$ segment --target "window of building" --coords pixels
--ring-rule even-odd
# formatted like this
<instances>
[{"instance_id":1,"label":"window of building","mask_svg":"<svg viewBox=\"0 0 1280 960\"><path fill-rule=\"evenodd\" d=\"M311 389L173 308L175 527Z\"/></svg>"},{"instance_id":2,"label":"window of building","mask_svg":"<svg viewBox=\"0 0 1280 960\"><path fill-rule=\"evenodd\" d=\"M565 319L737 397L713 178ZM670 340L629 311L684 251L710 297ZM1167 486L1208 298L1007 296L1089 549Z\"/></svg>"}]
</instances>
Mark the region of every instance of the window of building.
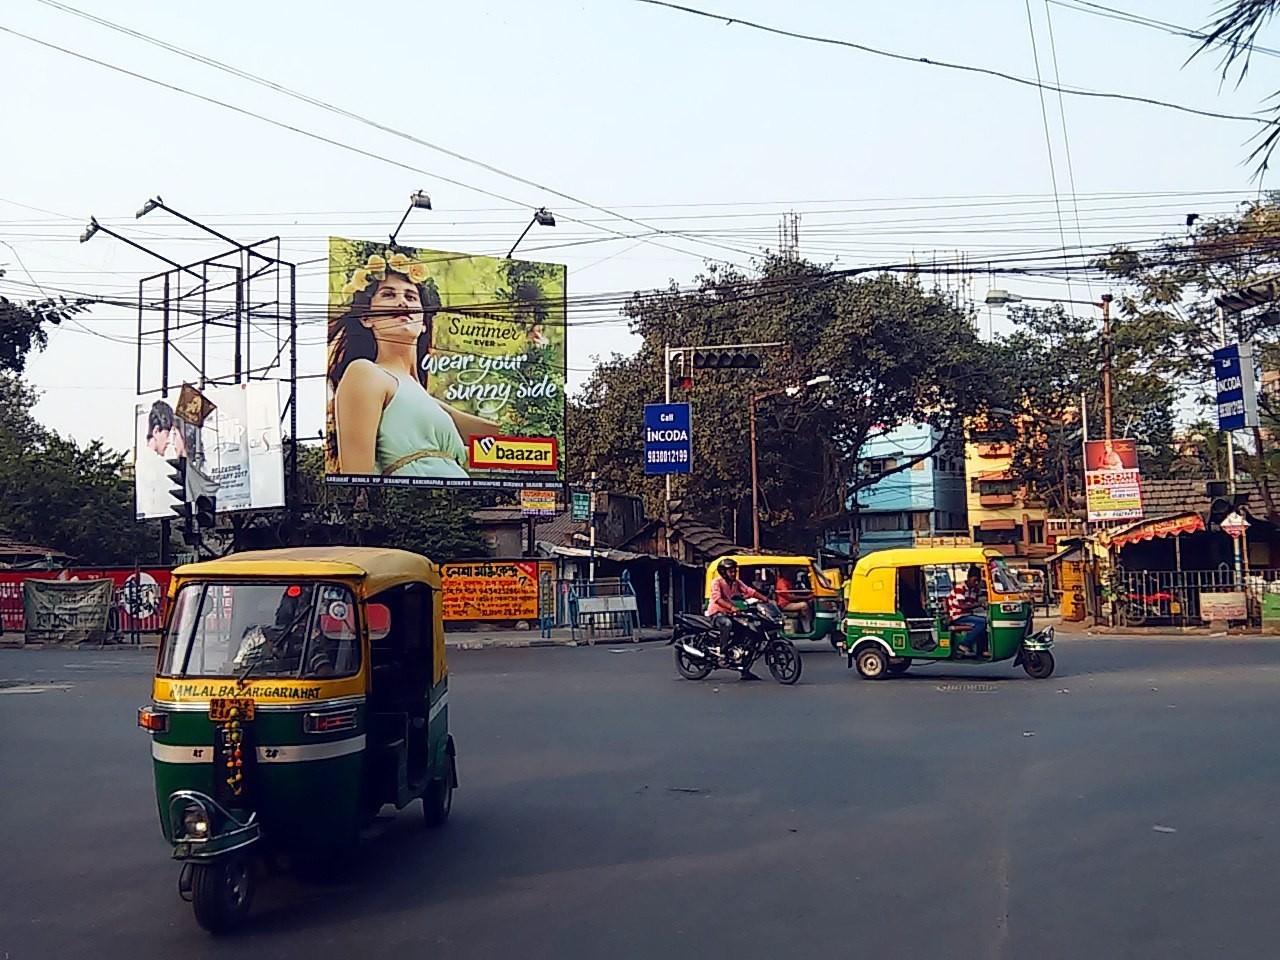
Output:
<instances>
[{"instance_id":1,"label":"window of building","mask_svg":"<svg viewBox=\"0 0 1280 960\"><path fill-rule=\"evenodd\" d=\"M911 528L915 531L927 531L931 530L931 513L923 511L911 513Z\"/></svg>"},{"instance_id":2,"label":"window of building","mask_svg":"<svg viewBox=\"0 0 1280 960\"><path fill-rule=\"evenodd\" d=\"M1045 543L1045 524L1040 521L1030 521L1027 527L1029 544L1040 545Z\"/></svg>"},{"instance_id":3,"label":"window of building","mask_svg":"<svg viewBox=\"0 0 1280 960\"><path fill-rule=\"evenodd\" d=\"M903 515L898 512L890 512L886 513L861 514L861 529L865 532L879 532L896 531L904 529L903 524Z\"/></svg>"},{"instance_id":4,"label":"window of building","mask_svg":"<svg viewBox=\"0 0 1280 960\"><path fill-rule=\"evenodd\" d=\"M925 471L927 464L927 458L916 461L913 463L911 469L915 471Z\"/></svg>"}]
</instances>

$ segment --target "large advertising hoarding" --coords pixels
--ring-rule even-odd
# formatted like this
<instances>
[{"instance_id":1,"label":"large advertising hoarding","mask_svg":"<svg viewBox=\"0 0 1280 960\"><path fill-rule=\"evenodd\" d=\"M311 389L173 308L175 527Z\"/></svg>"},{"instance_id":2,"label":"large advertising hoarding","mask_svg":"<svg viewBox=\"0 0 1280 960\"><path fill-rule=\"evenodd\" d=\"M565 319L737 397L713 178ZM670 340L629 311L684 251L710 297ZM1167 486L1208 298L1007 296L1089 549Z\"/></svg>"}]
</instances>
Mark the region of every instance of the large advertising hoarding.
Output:
<instances>
[{"instance_id":1,"label":"large advertising hoarding","mask_svg":"<svg viewBox=\"0 0 1280 960\"><path fill-rule=\"evenodd\" d=\"M1135 440L1126 438L1089 441L1085 443L1085 480L1088 521L1134 520L1143 518L1140 477Z\"/></svg>"},{"instance_id":2,"label":"large advertising hoarding","mask_svg":"<svg viewBox=\"0 0 1280 960\"><path fill-rule=\"evenodd\" d=\"M326 442L326 482L333 483L447 487L553 488L563 485L566 348L565 323L566 268L562 265L409 248L330 237Z\"/></svg>"},{"instance_id":3,"label":"large advertising hoarding","mask_svg":"<svg viewBox=\"0 0 1280 960\"><path fill-rule=\"evenodd\" d=\"M255 381L201 391L214 408L199 426L178 416L172 399L139 399L135 408L135 498L137 519L172 518L176 500L171 494L169 459L185 455L188 461L188 474L200 488L216 497L218 513L283 507L285 500L279 390L277 381Z\"/></svg>"}]
</instances>

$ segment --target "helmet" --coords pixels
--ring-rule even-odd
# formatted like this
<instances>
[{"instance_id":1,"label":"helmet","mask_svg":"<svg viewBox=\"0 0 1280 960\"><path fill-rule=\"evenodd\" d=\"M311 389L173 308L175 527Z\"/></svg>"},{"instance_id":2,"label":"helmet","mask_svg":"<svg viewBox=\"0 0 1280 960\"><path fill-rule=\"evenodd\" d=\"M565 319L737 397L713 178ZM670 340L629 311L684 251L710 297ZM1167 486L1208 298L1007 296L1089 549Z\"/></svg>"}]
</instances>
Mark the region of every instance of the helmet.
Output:
<instances>
[{"instance_id":1,"label":"helmet","mask_svg":"<svg viewBox=\"0 0 1280 960\"><path fill-rule=\"evenodd\" d=\"M738 567L737 562L731 558L724 558L719 561L716 568L718 573L725 576L730 571L736 571Z\"/></svg>"}]
</instances>

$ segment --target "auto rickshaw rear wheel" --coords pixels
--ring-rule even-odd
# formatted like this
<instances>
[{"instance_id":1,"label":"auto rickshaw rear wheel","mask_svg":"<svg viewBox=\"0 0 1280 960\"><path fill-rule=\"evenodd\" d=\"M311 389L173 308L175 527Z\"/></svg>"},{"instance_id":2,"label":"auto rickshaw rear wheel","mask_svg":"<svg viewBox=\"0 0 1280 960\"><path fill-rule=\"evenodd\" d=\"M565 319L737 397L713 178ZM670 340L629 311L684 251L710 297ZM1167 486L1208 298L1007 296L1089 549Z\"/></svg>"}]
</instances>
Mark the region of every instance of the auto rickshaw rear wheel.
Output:
<instances>
[{"instance_id":1,"label":"auto rickshaw rear wheel","mask_svg":"<svg viewBox=\"0 0 1280 960\"><path fill-rule=\"evenodd\" d=\"M888 673L892 676L900 676L906 673L912 663L909 658L895 658L890 660L887 666Z\"/></svg>"},{"instance_id":2,"label":"auto rickshaw rear wheel","mask_svg":"<svg viewBox=\"0 0 1280 960\"><path fill-rule=\"evenodd\" d=\"M868 645L856 653L855 664L860 675L865 679L874 680L884 678L888 668L888 658L878 646Z\"/></svg>"},{"instance_id":3,"label":"auto rickshaw rear wheel","mask_svg":"<svg viewBox=\"0 0 1280 960\"><path fill-rule=\"evenodd\" d=\"M1024 651L1022 664L1026 673L1033 679L1045 679L1052 675L1055 665L1054 657L1050 651Z\"/></svg>"},{"instance_id":4,"label":"auto rickshaw rear wheel","mask_svg":"<svg viewBox=\"0 0 1280 960\"><path fill-rule=\"evenodd\" d=\"M455 758L450 754L445 777L431 782L422 797L423 812L425 825L429 828L437 828L443 826L451 813L452 799L456 775Z\"/></svg>"},{"instance_id":5,"label":"auto rickshaw rear wheel","mask_svg":"<svg viewBox=\"0 0 1280 960\"><path fill-rule=\"evenodd\" d=\"M218 934L228 932L240 924L248 914L256 886L255 864L250 857L240 854L233 854L210 863L193 865L191 893L194 914L198 924L209 933Z\"/></svg>"}]
</instances>

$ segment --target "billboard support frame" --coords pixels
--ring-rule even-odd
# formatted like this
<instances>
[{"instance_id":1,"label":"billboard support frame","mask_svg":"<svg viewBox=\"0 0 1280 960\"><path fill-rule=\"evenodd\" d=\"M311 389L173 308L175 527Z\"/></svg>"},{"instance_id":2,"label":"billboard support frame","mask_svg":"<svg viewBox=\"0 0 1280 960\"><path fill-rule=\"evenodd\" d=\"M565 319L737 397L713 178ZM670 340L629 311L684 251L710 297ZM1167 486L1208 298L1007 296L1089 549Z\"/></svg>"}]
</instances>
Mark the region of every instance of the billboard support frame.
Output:
<instances>
[{"instance_id":1,"label":"billboard support frame","mask_svg":"<svg viewBox=\"0 0 1280 960\"><path fill-rule=\"evenodd\" d=\"M175 360L185 364L200 388L257 381L284 382L288 388L281 419L288 415L288 437L283 453L288 528L296 527L300 513L300 485L297 440L298 333L297 326L297 265L281 257L281 238L276 236L244 245L230 240L233 248L138 280L138 323L136 343L136 396L158 394L163 398L179 386L174 375ZM210 328L226 329L233 337L230 369L219 369L210 363ZM171 522L165 517L161 521L160 559L165 565L171 561ZM199 361L193 360L179 343L199 331ZM159 384L146 376L147 358L159 347ZM266 348L271 359L257 368L253 367L254 343ZM159 327L147 327L146 316L150 309L161 313ZM225 241L230 239L182 215L175 214ZM237 535L243 527L239 514L232 517L232 529ZM183 273L197 281L185 290L182 281ZM260 302L255 301L255 288L268 287ZM158 299L148 300L149 291L158 285Z\"/></svg>"}]
</instances>

